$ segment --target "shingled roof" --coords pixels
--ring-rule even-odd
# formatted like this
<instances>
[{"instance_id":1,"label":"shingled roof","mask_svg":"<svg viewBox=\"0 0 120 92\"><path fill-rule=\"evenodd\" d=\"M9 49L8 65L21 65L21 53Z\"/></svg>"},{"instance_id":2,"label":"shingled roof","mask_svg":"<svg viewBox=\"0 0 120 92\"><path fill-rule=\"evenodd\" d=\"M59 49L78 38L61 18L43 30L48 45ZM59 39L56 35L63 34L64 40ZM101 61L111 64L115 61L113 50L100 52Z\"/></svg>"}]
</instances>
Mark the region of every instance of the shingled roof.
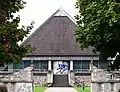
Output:
<instances>
[{"instance_id":1,"label":"shingled roof","mask_svg":"<svg viewBox=\"0 0 120 92\"><path fill-rule=\"evenodd\" d=\"M58 9L51 17L40 26L37 30L22 43L22 45L27 45L29 44L34 48L36 49L31 53L26 54L29 56L30 55L38 56L37 55L41 56L42 55L70 55L74 56L79 55L94 55L94 53L93 53L91 48L86 48L88 49L81 50L79 45L76 41L75 35L74 34L76 29L76 25L74 19L73 19L62 9Z\"/></svg>"}]
</instances>

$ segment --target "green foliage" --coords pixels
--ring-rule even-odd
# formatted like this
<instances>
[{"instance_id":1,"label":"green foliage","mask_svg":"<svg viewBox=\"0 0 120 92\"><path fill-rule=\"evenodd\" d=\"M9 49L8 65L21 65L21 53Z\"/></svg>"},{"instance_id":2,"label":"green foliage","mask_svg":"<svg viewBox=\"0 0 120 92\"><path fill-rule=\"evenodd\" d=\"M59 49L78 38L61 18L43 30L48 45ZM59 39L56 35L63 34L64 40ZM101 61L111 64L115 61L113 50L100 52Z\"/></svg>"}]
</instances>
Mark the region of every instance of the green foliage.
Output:
<instances>
[{"instance_id":1,"label":"green foliage","mask_svg":"<svg viewBox=\"0 0 120 92\"><path fill-rule=\"evenodd\" d=\"M19 41L23 41L24 37L28 36L27 35L33 27L33 21L30 26L24 27L26 26L22 26L20 29L19 24L20 20L20 16L16 17L14 17L14 13L17 13L19 10L24 8L24 6L25 2L22 0L0 0L0 61L1 61L0 63L9 62L17 62L21 60L23 56L24 57L25 56L27 52L31 51L31 49L30 45L26 46L27 47L19 46L18 43Z\"/></svg>"},{"instance_id":2,"label":"green foliage","mask_svg":"<svg viewBox=\"0 0 120 92\"><path fill-rule=\"evenodd\" d=\"M100 52L100 55L101 59L106 60L107 60L108 57L112 57L111 58L115 57L116 53L119 52L120 54L120 0L77 0L76 5L76 7L79 11L78 15L75 17L77 20L78 29L77 29L76 33L77 41L82 45L80 46L83 50L83 48L87 48L89 46L93 47L93 52Z\"/></svg>"}]
</instances>

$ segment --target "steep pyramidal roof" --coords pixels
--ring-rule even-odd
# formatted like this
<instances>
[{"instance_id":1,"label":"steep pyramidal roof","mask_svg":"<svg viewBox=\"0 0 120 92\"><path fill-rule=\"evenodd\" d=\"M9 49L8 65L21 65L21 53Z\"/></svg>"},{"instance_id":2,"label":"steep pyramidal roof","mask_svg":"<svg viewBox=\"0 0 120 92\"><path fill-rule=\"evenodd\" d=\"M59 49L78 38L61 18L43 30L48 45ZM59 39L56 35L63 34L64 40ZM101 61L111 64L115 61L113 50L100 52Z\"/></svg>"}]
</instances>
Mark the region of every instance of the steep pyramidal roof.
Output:
<instances>
[{"instance_id":1,"label":"steep pyramidal roof","mask_svg":"<svg viewBox=\"0 0 120 92\"><path fill-rule=\"evenodd\" d=\"M76 41L75 35L74 34L76 29L76 25L75 22L72 17L69 16L69 14L67 14L64 10L60 8L61 9L59 9L46 21L29 37L22 43L22 45L26 45L29 44L33 47L36 48L34 49L36 50L31 53L26 54L29 55L75 55L73 56L78 55L95 55L92 53L92 49L90 48L83 50L80 49L79 45Z\"/></svg>"}]
</instances>

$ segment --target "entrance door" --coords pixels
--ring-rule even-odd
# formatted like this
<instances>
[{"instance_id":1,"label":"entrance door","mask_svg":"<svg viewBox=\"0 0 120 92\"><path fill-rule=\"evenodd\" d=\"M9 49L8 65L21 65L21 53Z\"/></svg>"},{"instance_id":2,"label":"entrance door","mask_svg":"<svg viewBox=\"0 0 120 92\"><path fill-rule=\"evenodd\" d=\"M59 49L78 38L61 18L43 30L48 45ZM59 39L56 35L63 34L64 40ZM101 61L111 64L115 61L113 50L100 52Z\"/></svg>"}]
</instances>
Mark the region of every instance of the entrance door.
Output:
<instances>
[{"instance_id":1,"label":"entrance door","mask_svg":"<svg viewBox=\"0 0 120 92\"><path fill-rule=\"evenodd\" d=\"M64 61L54 61L53 64L53 70L55 75L57 75L68 74L68 62Z\"/></svg>"}]
</instances>

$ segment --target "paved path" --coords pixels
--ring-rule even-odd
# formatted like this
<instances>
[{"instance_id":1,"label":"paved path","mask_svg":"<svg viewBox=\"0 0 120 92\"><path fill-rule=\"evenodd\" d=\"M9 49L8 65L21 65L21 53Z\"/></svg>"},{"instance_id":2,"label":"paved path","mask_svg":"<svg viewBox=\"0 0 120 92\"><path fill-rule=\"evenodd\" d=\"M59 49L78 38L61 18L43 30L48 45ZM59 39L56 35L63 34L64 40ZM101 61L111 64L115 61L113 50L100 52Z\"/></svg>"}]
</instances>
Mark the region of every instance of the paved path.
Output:
<instances>
[{"instance_id":1,"label":"paved path","mask_svg":"<svg viewBox=\"0 0 120 92\"><path fill-rule=\"evenodd\" d=\"M76 90L72 87L51 87L47 88L44 92L77 92L77 90Z\"/></svg>"}]
</instances>

